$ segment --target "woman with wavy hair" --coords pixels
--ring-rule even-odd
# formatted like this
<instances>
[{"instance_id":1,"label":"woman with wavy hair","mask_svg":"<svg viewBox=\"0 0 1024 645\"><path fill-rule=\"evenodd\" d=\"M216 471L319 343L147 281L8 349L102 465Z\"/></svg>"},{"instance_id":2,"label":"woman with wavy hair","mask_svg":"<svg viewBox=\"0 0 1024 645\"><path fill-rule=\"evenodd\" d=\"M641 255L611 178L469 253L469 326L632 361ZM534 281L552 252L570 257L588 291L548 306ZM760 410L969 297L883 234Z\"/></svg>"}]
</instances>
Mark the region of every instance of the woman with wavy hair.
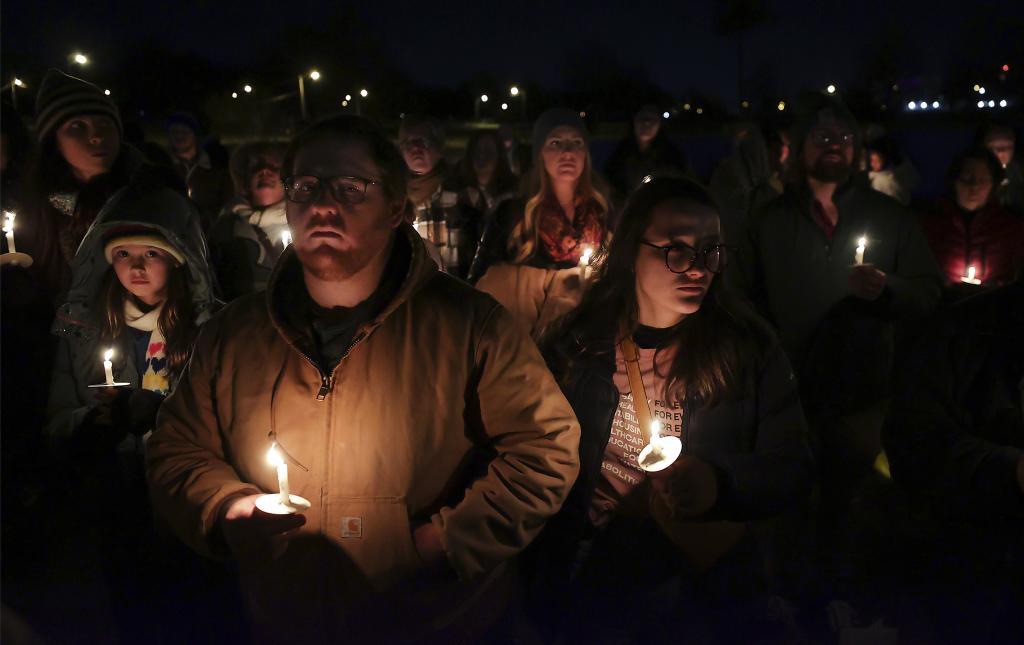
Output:
<instances>
[{"instance_id":1,"label":"woman with wavy hair","mask_svg":"<svg viewBox=\"0 0 1024 645\"><path fill-rule=\"evenodd\" d=\"M796 384L786 357L769 327L742 301L733 297L721 276L728 268L729 249L722 240L718 208L705 188L687 179L657 178L639 187L629 199L598 275L577 310L565 317L542 343L545 356L581 424L580 474L568 501L538 539L532 561L543 622L570 641L673 639L689 643L688 629L700 627L722 635L741 625L765 580L751 523L787 512L810 493L813 467ZM750 638L752 634L730 634L738 643ZM743 584L728 583L736 575Z\"/></svg>"},{"instance_id":2,"label":"woman with wavy hair","mask_svg":"<svg viewBox=\"0 0 1024 645\"><path fill-rule=\"evenodd\" d=\"M598 255L608 238L609 202L597 185L589 152L589 138L586 127L577 112L555 108L541 115L534 126L533 137L535 164L529 187L530 198L526 202L510 200L498 205L483 237L469 280L479 279L478 288L492 295L512 312L536 338L550 322L579 303L585 278L580 267Z\"/></svg>"}]
</instances>

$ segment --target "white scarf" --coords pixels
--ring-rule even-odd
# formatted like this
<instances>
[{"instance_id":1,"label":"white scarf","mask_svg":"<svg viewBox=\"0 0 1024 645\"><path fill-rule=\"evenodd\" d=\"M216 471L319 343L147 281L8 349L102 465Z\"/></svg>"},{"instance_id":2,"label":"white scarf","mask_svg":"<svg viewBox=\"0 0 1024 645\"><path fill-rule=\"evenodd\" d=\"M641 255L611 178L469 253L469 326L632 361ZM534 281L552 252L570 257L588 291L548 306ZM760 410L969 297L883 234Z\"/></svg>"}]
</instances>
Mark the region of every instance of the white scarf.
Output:
<instances>
[{"instance_id":1,"label":"white scarf","mask_svg":"<svg viewBox=\"0 0 1024 645\"><path fill-rule=\"evenodd\" d=\"M145 358L145 369L141 375L141 388L167 395L170 390L170 375L166 350L166 341L158 323L164 302L147 313L143 313L129 297L125 302L124 310L125 322L131 328L151 333L147 346Z\"/></svg>"}]
</instances>

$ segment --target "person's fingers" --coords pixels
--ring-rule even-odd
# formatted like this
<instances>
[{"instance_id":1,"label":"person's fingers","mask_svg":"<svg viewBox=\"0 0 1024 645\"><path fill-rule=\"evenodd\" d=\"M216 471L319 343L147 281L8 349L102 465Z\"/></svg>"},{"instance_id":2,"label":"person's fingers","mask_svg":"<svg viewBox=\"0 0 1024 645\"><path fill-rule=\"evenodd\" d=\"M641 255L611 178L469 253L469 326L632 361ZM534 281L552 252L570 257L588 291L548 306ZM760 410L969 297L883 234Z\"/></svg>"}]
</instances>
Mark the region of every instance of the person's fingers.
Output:
<instances>
[{"instance_id":1,"label":"person's fingers","mask_svg":"<svg viewBox=\"0 0 1024 645\"><path fill-rule=\"evenodd\" d=\"M301 514L285 515L277 515L265 513L256 508L253 514L249 519L254 532L264 536L274 536L299 528L305 524L306 520L305 516Z\"/></svg>"}]
</instances>

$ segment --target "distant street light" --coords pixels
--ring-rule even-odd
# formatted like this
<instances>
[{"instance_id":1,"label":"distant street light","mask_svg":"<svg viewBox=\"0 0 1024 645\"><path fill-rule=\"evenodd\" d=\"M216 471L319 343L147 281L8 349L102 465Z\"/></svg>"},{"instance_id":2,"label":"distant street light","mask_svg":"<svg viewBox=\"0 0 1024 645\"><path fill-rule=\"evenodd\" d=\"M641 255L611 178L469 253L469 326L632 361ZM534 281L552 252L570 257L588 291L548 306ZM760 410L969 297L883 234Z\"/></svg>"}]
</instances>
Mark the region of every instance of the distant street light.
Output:
<instances>
[{"instance_id":1,"label":"distant street light","mask_svg":"<svg viewBox=\"0 0 1024 645\"><path fill-rule=\"evenodd\" d=\"M691 106L689 103L685 103L683 106L684 111L688 111L691 110Z\"/></svg>"},{"instance_id":2,"label":"distant street light","mask_svg":"<svg viewBox=\"0 0 1024 645\"><path fill-rule=\"evenodd\" d=\"M345 101L350 101L352 100L352 96L350 94L346 94L344 98Z\"/></svg>"},{"instance_id":3,"label":"distant street light","mask_svg":"<svg viewBox=\"0 0 1024 645\"><path fill-rule=\"evenodd\" d=\"M701 115L702 115L704 111L703 108L698 107L696 110L696 114Z\"/></svg>"},{"instance_id":4,"label":"distant street light","mask_svg":"<svg viewBox=\"0 0 1024 645\"><path fill-rule=\"evenodd\" d=\"M253 90L252 86L248 84L247 84L243 86L243 91L246 93L251 93Z\"/></svg>"},{"instance_id":5,"label":"distant street light","mask_svg":"<svg viewBox=\"0 0 1024 645\"><path fill-rule=\"evenodd\" d=\"M507 103L503 103L501 104L501 108L503 111L507 111L508 109L508 105Z\"/></svg>"},{"instance_id":6,"label":"distant street light","mask_svg":"<svg viewBox=\"0 0 1024 645\"><path fill-rule=\"evenodd\" d=\"M111 95L111 91L109 89L105 89L104 91L104 95L109 96Z\"/></svg>"},{"instance_id":7,"label":"distant street light","mask_svg":"<svg viewBox=\"0 0 1024 645\"><path fill-rule=\"evenodd\" d=\"M749 102L745 100L744 99L741 103L741 108L745 109L749 108Z\"/></svg>"},{"instance_id":8,"label":"distant street light","mask_svg":"<svg viewBox=\"0 0 1024 645\"><path fill-rule=\"evenodd\" d=\"M348 107L349 103L349 101L347 100L343 100L341 104L342 104L342 107Z\"/></svg>"},{"instance_id":9,"label":"distant street light","mask_svg":"<svg viewBox=\"0 0 1024 645\"><path fill-rule=\"evenodd\" d=\"M368 90L364 88L365 89L361 89L359 95L363 98L367 98L368 96Z\"/></svg>"},{"instance_id":10,"label":"distant street light","mask_svg":"<svg viewBox=\"0 0 1024 645\"><path fill-rule=\"evenodd\" d=\"M13 80L13 84L17 87L23 88L25 86L24 82L20 79L18 78L14 78Z\"/></svg>"},{"instance_id":11,"label":"distant street light","mask_svg":"<svg viewBox=\"0 0 1024 645\"><path fill-rule=\"evenodd\" d=\"M829 94L835 94L837 90L836 86L833 84L829 84L826 89Z\"/></svg>"},{"instance_id":12,"label":"distant street light","mask_svg":"<svg viewBox=\"0 0 1024 645\"><path fill-rule=\"evenodd\" d=\"M514 97L519 95L519 88L516 86L512 86L510 89L510 95Z\"/></svg>"},{"instance_id":13,"label":"distant street light","mask_svg":"<svg viewBox=\"0 0 1024 645\"><path fill-rule=\"evenodd\" d=\"M986 93L986 88L982 86L983 87L978 87L980 88L976 91L980 94L983 95Z\"/></svg>"},{"instance_id":14,"label":"distant street light","mask_svg":"<svg viewBox=\"0 0 1024 645\"><path fill-rule=\"evenodd\" d=\"M912 110L916 110L917 106L916 102L912 101L909 101L907 105L908 109L914 111Z\"/></svg>"},{"instance_id":15,"label":"distant street light","mask_svg":"<svg viewBox=\"0 0 1024 645\"><path fill-rule=\"evenodd\" d=\"M671 117L670 112L666 111L664 113L663 111L662 117L667 120L668 119Z\"/></svg>"},{"instance_id":16,"label":"distant street light","mask_svg":"<svg viewBox=\"0 0 1024 645\"><path fill-rule=\"evenodd\" d=\"M935 109L939 109L941 105L939 101L934 101L932 104L932 108Z\"/></svg>"},{"instance_id":17,"label":"distant street light","mask_svg":"<svg viewBox=\"0 0 1024 645\"><path fill-rule=\"evenodd\" d=\"M232 92L231 94L231 98L233 99L237 99L238 97L238 93L236 92Z\"/></svg>"},{"instance_id":18,"label":"distant street light","mask_svg":"<svg viewBox=\"0 0 1024 645\"><path fill-rule=\"evenodd\" d=\"M89 60L87 56L81 53L73 53L72 58L73 62L79 65L84 66L88 64Z\"/></svg>"},{"instance_id":19,"label":"distant street light","mask_svg":"<svg viewBox=\"0 0 1024 645\"><path fill-rule=\"evenodd\" d=\"M305 95L305 86L304 79L305 75L301 74L297 76L300 102L300 115L303 120L308 120L308 113ZM321 77L320 71L313 69L308 74L310 79L317 82Z\"/></svg>"},{"instance_id":20,"label":"distant street light","mask_svg":"<svg viewBox=\"0 0 1024 645\"><path fill-rule=\"evenodd\" d=\"M10 84L12 100L12 107L17 111L17 94L16 90L19 88L27 88L26 84L19 78L15 77Z\"/></svg>"},{"instance_id":21,"label":"distant street light","mask_svg":"<svg viewBox=\"0 0 1024 645\"><path fill-rule=\"evenodd\" d=\"M980 108L984 108L985 106L985 102L981 100L980 99L977 103L977 107Z\"/></svg>"},{"instance_id":22,"label":"distant street light","mask_svg":"<svg viewBox=\"0 0 1024 645\"><path fill-rule=\"evenodd\" d=\"M994 100L990 100L989 102L988 100L988 107L993 108L995 107L995 102Z\"/></svg>"},{"instance_id":23,"label":"distant street light","mask_svg":"<svg viewBox=\"0 0 1024 645\"><path fill-rule=\"evenodd\" d=\"M480 121L481 117L481 104L486 103L489 99L488 95L482 94L475 99L474 104L474 116L476 121Z\"/></svg>"},{"instance_id":24,"label":"distant street light","mask_svg":"<svg viewBox=\"0 0 1024 645\"><path fill-rule=\"evenodd\" d=\"M978 92L980 91L981 87L979 84L975 84L973 87L973 91Z\"/></svg>"},{"instance_id":25,"label":"distant street light","mask_svg":"<svg viewBox=\"0 0 1024 645\"><path fill-rule=\"evenodd\" d=\"M999 106L1002 108L1008 107L1007 106L1008 102L1004 99L999 102Z\"/></svg>"},{"instance_id":26,"label":"distant street light","mask_svg":"<svg viewBox=\"0 0 1024 645\"><path fill-rule=\"evenodd\" d=\"M783 111L786 109L786 105L785 101L779 101L777 105L778 112L779 111Z\"/></svg>"}]
</instances>

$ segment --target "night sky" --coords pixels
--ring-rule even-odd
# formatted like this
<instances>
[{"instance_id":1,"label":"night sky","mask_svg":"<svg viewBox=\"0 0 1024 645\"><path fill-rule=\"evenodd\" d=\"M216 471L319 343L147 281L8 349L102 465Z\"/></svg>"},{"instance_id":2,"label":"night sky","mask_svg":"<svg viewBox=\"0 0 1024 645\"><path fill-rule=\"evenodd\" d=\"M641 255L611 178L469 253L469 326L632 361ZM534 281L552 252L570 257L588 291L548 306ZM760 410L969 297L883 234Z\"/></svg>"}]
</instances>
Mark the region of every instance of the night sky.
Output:
<instances>
[{"instance_id":1,"label":"night sky","mask_svg":"<svg viewBox=\"0 0 1024 645\"><path fill-rule=\"evenodd\" d=\"M356 2L353 6L361 24L355 27L375 39L396 68L423 86L453 87L482 71L515 82L532 82L554 88L573 84L571 60L613 60L626 69L636 70L670 93L696 87L730 104L736 100L736 40L716 34L716 7L722 3L671 3L642 1L627 3L548 3L529 0L515 3L467 2ZM988 66L998 60L1020 58L1024 29L1024 2L970 2L957 12L948 3L826 0L817 3L761 2L771 17L744 37L747 81L786 95L803 88L855 82L872 56L888 59L903 77L940 78L950 67ZM225 68L238 69L257 59L257 52L275 47L288 27L322 21L325 4L301 0L238 3L209 1L184 3L45 1L7 0L2 7L4 74L26 73L13 66L62 66L72 48L116 58L130 54L130 44L142 40L157 41L173 51L195 54Z\"/></svg>"}]
</instances>

